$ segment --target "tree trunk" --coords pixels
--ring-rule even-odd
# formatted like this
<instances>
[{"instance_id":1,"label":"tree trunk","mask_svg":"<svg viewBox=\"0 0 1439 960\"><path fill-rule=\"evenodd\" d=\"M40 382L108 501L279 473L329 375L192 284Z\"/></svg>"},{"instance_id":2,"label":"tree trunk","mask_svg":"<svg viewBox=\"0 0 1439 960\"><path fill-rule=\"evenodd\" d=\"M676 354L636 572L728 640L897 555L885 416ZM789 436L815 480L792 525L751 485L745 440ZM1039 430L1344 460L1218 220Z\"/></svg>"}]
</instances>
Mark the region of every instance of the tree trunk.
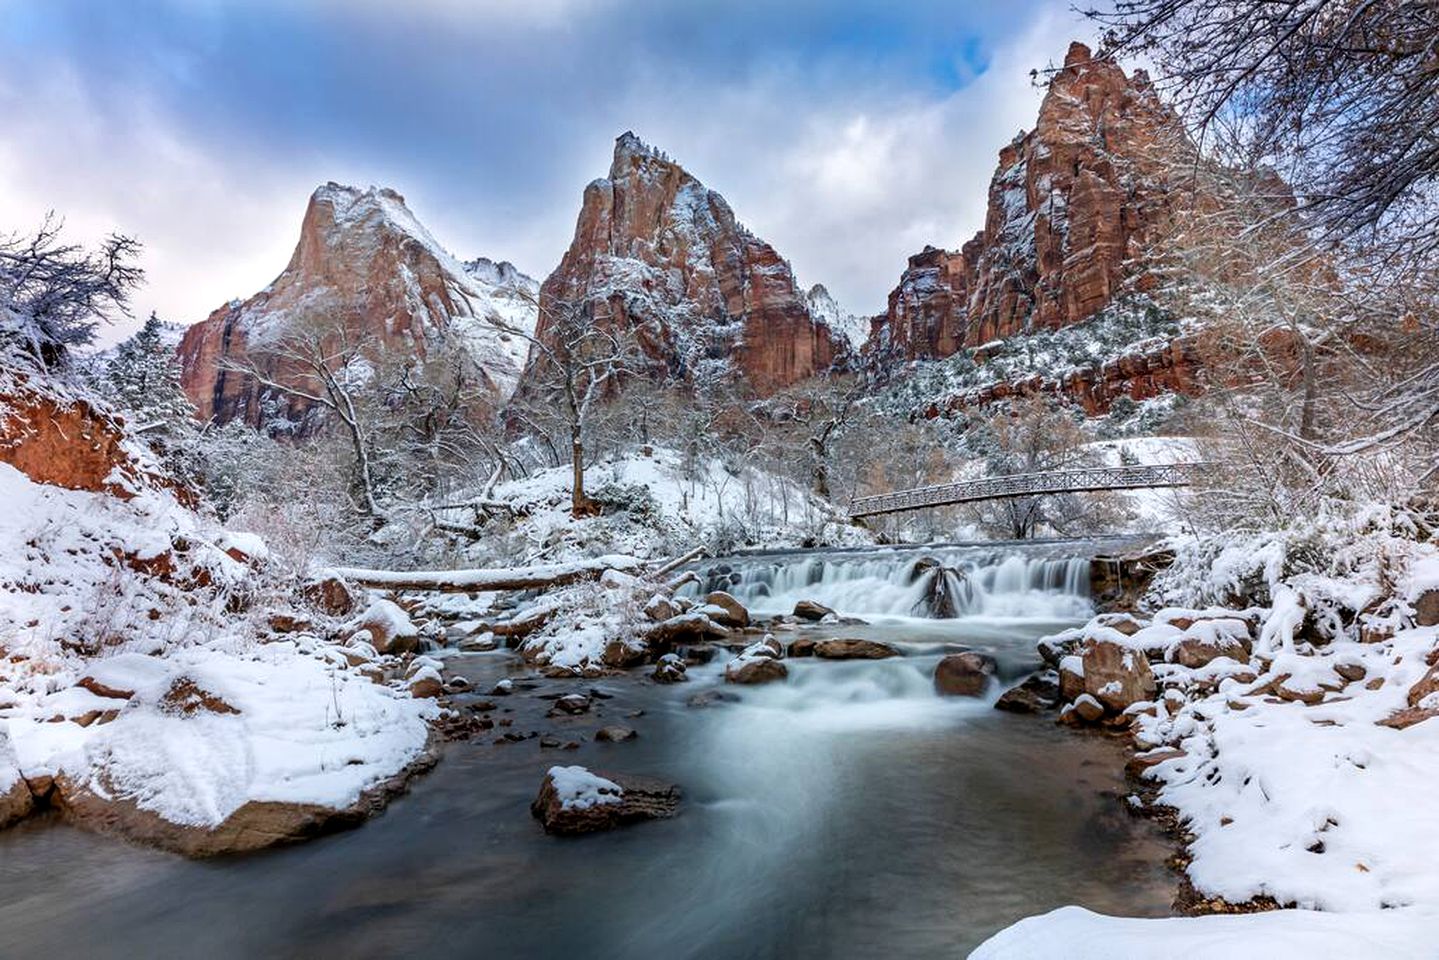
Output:
<instances>
[{"instance_id":1,"label":"tree trunk","mask_svg":"<svg viewBox=\"0 0 1439 960\"><path fill-rule=\"evenodd\" d=\"M588 498L585 488L584 452L580 427L576 424L571 426L572 490L572 517L580 518L595 514L593 502Z\"/></svg>"}]
</instances>

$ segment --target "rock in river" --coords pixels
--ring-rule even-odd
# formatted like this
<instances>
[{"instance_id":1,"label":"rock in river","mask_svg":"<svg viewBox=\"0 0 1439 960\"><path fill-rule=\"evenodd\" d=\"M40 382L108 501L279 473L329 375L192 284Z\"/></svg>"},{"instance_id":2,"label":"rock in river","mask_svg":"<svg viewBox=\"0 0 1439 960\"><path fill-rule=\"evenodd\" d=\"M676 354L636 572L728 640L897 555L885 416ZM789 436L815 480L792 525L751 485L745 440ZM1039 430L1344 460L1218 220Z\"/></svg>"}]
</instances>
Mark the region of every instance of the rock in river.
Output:
<instances>
[{"instance_id":1,"label":"rock in river","mask_svg":"<svg viewBox=\"0 0 1439 960\"><path fill-rule=\"evenodd\" d=\"M581 766L555 766L550 768L531 807L532 813L540 821L547 832L561 834L578 834L610 829L642 820L672 817L677 813L681 792L677 786L650 778L616 774L597 774Z\"/></svg>"},{"instance_id":2,"label":"rock in river","mask_svg":"<svg viewBox=\"0 0 1439 960\"><path fill-rule=\"evenodd\" d=\"M817 621L835 613L832 609L814 601L806 600L797 601L792 615L803 620Z\"/></svg>"},{"instance_id":3,"label":"rock in river","mask_svg":"<svg viewBox=\"0 0 1439 960\"><path fill-rule=\"evenodd\" d=\"M943 657L936 666L933 678L936 692L944 696L963 696L978 697L983 695L996 669L996 663L992 657L977 652L964 652Z\"/></svg>"},{"instance_id":4,"label":"rock in river","mask_svg":"<svg viewBox=\"0 0 1439 960\"><path fill-rule=\"evenodd\" d=\"M820 641L814 644L813 652L815 656L826 659L879 659L900 656L900 651L891 645L880 641L857 639L837 638Z\"/></svg>"}]
</instances>

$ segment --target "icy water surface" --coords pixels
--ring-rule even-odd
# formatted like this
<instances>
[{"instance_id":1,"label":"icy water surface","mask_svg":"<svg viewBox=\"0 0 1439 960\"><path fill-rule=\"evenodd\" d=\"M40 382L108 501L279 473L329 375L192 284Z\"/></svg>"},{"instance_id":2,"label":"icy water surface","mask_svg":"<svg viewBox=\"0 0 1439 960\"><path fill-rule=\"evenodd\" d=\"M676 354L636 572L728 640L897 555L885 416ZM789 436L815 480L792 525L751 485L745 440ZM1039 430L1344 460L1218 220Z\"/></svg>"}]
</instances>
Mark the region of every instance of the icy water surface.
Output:
<instances>
[{"instance_id":1,"label":"icy water surface","mask_svg":"<svg viewBox=\"0 0 1439 960\"><path fill-rule=\"evenodd\" d=\"M1163 863L1168 851L1151 826L1123 813L1120 745L1062 732L1048 719L1001 714L987 702L935 698L929 680L937 657L959 645L989 650L1016 676L1032 661L1032 639L1072 620L1073 606L1059 583L1052 604L1035 595L1031 617L975 615L943 622L884 616L867 628L821 629L819 634L878 637L902 644L906 658L872 662L791 661L788 684L739 690L744 700L700 709L685 704L694 693L719 686L720 663L691 669L692 682L663 688L635 676L592 682L540 680L500 702L518 732L540 731L585 741L578 751L541 749L536 739L498 746L490 738L448 746L442 763L380 817L358 829L282 850L226 861L192 862L36 820L0 834L0 956L179 958L444 956L516 958L958 958L994 931L1020 917L1069 903L1134 915L1165 915L1175 886ZM581 838L548 838L527 811L546 768L558 763L657 776L681 784L687 796L679 818ZM547 720L544 695L594 688L610 694L590 716ZM521 667L510 654L457 657L450 666L484 686ZM593 730L606 723L630 724L641 736L625 744L594 743Z\"/></svg>"}]
</instances>

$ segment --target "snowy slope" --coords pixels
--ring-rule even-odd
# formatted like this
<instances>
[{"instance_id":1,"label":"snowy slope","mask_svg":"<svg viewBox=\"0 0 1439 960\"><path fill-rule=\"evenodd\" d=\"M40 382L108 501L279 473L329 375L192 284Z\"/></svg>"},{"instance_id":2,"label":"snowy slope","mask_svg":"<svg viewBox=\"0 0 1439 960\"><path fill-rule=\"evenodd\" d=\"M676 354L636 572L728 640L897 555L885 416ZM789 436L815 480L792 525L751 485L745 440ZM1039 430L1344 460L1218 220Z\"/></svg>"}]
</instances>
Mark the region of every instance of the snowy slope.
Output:
<instances>
[{"instance_id":1,"label":"snowy slope","mask_svg":"<svg viewBox=\"0 0 1439 960\"><path fill-rule=\"evenodd\" d=\"M179 826L214 827L249 801L279 801L342 808L354 803L365 789L396 774L424 751L432 703L368 680L319 638L300 633L282 642L257 643L254 625L227 609L228 599L246 593L254 573L225 551L240 548L256 561L265 555L257 538L227 533L188 510L166 491L142 488L132 500L35 483L11 465L0 466L0 635L0 786L0 792L17 778L57 777L73 789L126 802ZM196 707L203 694L223 707Z\"/></svg>"}]
</instances>

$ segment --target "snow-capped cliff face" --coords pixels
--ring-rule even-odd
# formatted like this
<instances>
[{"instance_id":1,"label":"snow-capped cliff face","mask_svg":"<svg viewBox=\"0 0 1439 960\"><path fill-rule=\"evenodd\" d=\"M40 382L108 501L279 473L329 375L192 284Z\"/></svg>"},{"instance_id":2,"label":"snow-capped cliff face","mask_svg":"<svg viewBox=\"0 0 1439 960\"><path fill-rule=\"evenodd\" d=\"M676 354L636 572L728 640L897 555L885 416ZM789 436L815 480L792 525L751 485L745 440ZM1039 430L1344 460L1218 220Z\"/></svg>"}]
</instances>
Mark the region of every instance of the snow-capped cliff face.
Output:
<instances>
[{"instance_id":1,"label":"snow-capped cliff face","mask_svg":"<svg viewBox=\"0 0 1439 960\"><path fill-rule=\"evenodd\" d=\"M912 257L870 345L910 359L938 357L1022 332L1068 326L1092 317L1146 270L1145 250L1172 220L1171 193L1184 169L1170 163L1190 149L1179 117L1160 100L1142 70L1128 75L1113 62L1094 59L1087 46L1072 44L1062 69L1053 76L1034 128L1003 148L989 190L987 218L983 230L956 252L930 248Z\"/></svg>"},{"instance_id":2,"label":"snow-capped cliff face","mask_svg":"<svg viewBox=\"0 0 1439 960\"><path fill-rule=\"evenodd\" d=\"M709 189L673 161L627 132L617 140L609 176L588 184L573 240L560 265L541 287L542 317L564 308L592 311L596 319L632 330L658 374L686 382L704 365L725 364L759 394L766 394L828 369L848 348L822 318L814 315L788 264L770 245L743 228L722 196ZM547 336L547 321L541 319L539 337Z\"/></svg>"},{"instance_id":3,"label":"snow-capped cliff face","mask_svg":"<svg viewBox=\"0 0 1439 960\"><path fill-rule=\"evenodd\" d=\"M251 376L225 368L232 364L253 365L282 383L299 376L296 365L283 357L286 341L316 327L328 335L366 343L366 351L378 355L396 351L421 354L449 338L457 338L473 357L499 403L512 393L528 352L528 341L507 329L531 333L535 327L537 284L508 263L481 259L462 264L447 251L413 215L398 192L383 188L360 189L330 182L312 194L292 260L275 281L247 300L228 303L188 330L179 345L183 384L201 418L223 421L239 418L258 426L265 420L266 392ZM273 397L267 398L293 413L299 412L296 400Z\"/></svg>"},{"instance_id":4,"label":"snow-capped cliff face","mask_svg":"<svg viewBox=\"0 0 1439 960\"><path fill-rule=\"evenodd\" d=\"M824 324L852 350L857 352L863 345L870 334L871 324L869 317L853 314L842 308L823 284L815 284L808 292L806 300L811 316L818 322Z\"/></svg>"}]
</instances>

